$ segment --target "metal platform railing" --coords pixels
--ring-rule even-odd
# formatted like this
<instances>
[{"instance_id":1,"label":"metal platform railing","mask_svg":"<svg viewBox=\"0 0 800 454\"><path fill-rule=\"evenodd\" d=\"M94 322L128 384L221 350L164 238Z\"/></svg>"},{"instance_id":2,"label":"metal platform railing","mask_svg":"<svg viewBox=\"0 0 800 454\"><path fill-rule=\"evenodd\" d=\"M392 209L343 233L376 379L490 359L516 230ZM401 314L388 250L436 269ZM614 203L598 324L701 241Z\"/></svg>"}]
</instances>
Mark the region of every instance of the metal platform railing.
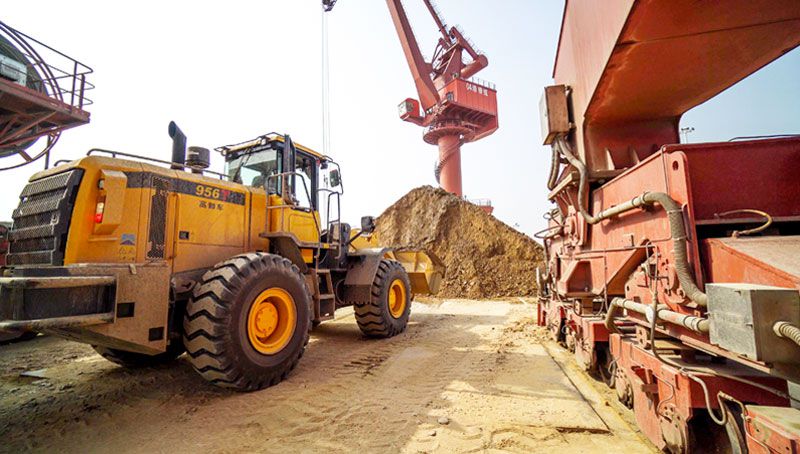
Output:
<instances>
[{"instance_id":1,"label":"metal platform railing","mask_svg":"<svg viewBox=\"0 0 800 454\"><path fill-rule=\"evenodd\" d=\"M0 48L14 55L13 60L25 60L18 62L25 65L25 87L46 95L72 107L82 110L93 102L86 96L86 92L96 87L86 79L93 72L91 68L77 60L0 21ZM20 72L20 68L6 63L3 68L6 73Z\"/></svg>"},{"instance_id":2,"label":"metal platform railing","mask_svg":"<svg viewBox=\"0 0 800 454\"><path fill-rule=\"evenodd\" d=\"M496 91L496 85L493 83L473 76L472 78L466 79L467 81L471 83L491 90Z\"/></svg>"}]
</instances>

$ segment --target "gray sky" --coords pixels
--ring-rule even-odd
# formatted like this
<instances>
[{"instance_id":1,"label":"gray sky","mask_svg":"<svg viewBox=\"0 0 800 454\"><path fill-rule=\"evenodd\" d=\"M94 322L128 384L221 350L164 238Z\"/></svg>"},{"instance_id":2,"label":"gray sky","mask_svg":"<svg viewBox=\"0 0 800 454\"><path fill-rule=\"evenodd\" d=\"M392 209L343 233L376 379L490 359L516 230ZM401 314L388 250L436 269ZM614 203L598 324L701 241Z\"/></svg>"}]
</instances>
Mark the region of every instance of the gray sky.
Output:
<instances>
[{"instance_id":1,"label":"gray sky","mask_svg":"<svg viewBox=\"0 0 800 454\"><path fill-rule=\"evenodd\" d=\"M295 140L322 152L320 51L321 31L320 7L317 0L215 1L72 2L43 0L34 8L22 1L3 4L3 21L95 68L91 124L64 133L54 152L54 159L77 158L94 146L167 159L171 150L166 125L174 119L189 137L188 144L212 147L245 140L270 131L290 133ZM331 109L331 155L342 164L345 187L343 219L356 223L362 214L377 214L413 187L434 183L436 148L421 141L422 129L398 119L397 105L406 98L417 96L384 0L341 0L329 17ZM461 25L469 37L489 56L490 65L477 76L498 85L500 129L492 136L462 148L464 191L469 198L491 198L497 217L529 234L545 226L541 216L548 208L545 185L550 153L540 145L538 103L543 86L549 85L564 1L526 0L438 0L439 7L448 23ZM689 141L727 140L733 136L800 132L800 54L796 51L686 115L682 123L696 128ZM41 164L3 173L4 198L0 199L0 218L9 220L24 182ZM423 51L430 56L436 41L436 32L420 1L405 0ZM212 156L212 169L222 169L221 156Z\"/></svg>"}]
</instances>

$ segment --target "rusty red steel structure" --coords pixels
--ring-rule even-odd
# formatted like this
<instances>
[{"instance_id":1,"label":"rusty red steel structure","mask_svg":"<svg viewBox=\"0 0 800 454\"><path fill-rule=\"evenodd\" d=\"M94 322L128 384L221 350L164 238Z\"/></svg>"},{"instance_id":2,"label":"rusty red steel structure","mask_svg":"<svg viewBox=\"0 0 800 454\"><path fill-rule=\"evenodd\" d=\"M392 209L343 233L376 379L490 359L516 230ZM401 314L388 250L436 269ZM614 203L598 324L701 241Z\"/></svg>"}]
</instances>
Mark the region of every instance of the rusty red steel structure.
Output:
<instances>
[{"instance_id":1,"label":"rusty red steel structure","mask_svg":"<svg viewBox=\"0 0 800 454\"><path fill-rule=\"evenodd\" d=\"M91 117L86 108L93 103L85 94L95 86L86 79L92 72L91 68L30 36L0 21L0 158L19 154L24 160L19 164L4 167L0 170L19 167L48 155L59 138L62 131L88 123ZM28 149L38 138L46 137L46 143L31 155Z\"/></svg>"},{"instance_id":2,"label":"rusty red steel structure","mask_svg":"<svg viewBox=\"0 0 800 454\"><path fill-rule=\"evenodd\" d=\"M702 103L800 45L800 2L793 0L731 0L724 2L699 2L691 0L566 0L553 77L556 83L543 101L546 142L554 148L549 198L556 206L543 233L548 259L540 284L539 324L549 327L553 337L575 352L578 363L602 376L633 409L641 429L658 448L683 453L712 443L722 449L762 452L795 452L800 444L800 411L790 408L789 382L800 383L800 346L791 340L794 330L781 331L780 322L800 323L800 266L800 136L742 140L719 143L679 144L679 120L686 111Z\"/></svg>"},{"instance_id":3,"label":"rusty red steel structure","mask_svg":"<svg viewBox=\"0 0 800 454\"><path fill-rule=\"evenodd\" d=\"M441 35L431 61L425 61L401 0L386 0L417 90L420 101L409 98L399 105L400 116L403 120L425 127L423 138L426 143L439 146L439 157L435 173L442 188L459 196L463 196L461 169L461 145L478 140L491 134L498 129L497 100L496 88L491 84L472 77L488 65L488 58L476 49L457 27L448 27L431 0L423 0Z\"/></svg>"}]
</instances>

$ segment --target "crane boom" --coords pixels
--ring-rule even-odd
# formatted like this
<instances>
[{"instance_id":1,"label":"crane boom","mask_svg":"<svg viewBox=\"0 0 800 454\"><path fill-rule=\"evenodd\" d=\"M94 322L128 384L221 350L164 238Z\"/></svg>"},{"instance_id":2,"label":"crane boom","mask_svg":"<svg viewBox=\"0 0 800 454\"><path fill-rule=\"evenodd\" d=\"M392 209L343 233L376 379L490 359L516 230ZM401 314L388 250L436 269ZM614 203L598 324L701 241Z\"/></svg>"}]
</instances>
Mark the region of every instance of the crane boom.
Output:
<instances>
[{"instance_id":1,"label":"crane boom","mask_svg":"<svg viewBox=\"0 0 800 454\"><path fill-rule=\"evenodd\" d=\"M447 26L438 10L430 0L423 0L426 7L433 18L438 28L439 32L443 35L443 39L449 42L451 41L450 37L447 31Z\"/></svg>"},{"instance_id":2,"label":"crane boom","mask_svg":"<svg viewBox=\"0 0 800 454\"><path fill-rule=\"evenodd\" d=\"M430 63L426 62L421 52L417 41L403 6L401 0L387 0L387 4L411 72L413 77L422 106L425 111L437 104L440 100L439 94L430 77L432 67Z\"/></svg>"}]
</instances>

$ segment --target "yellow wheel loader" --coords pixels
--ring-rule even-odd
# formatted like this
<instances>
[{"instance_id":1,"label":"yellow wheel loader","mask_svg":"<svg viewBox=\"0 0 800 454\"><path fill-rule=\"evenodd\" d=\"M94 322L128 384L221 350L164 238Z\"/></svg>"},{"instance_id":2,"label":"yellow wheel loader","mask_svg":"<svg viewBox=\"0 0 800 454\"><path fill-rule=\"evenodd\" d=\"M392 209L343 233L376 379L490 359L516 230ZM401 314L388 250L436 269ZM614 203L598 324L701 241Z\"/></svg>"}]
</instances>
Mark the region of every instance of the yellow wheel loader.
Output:
<instances>
[{"instance_id":1,"label":"yellow wheel loader","mask_svg":"<svg viewBox=\"0 0 800 454\"><path fill-rule=\"evenodd\" d=\"M373 217L364 217L359 230L339 220L339 203L343 188L339 166L330 158L293 142L290 137L271 133L243 143L218 148L226 162L224 174L208 171L210 150L186 146L186 137L173 122L168 129L173 140L172 160L159 160L94 148L85 157L35 174L21 193L19 207L14 211L7 265L0 280L0 329L42 331L92 345L104 357L123 366L137 367L170 361L186 352L194 368L211 383L240 390L258 390L283 380L304 353L311 327L333 318L336 308L354 305L357 324L367 337L391 337L405 330L414 294L435 292L441 277L438 261L419 251L393 251L375 246Z\"/></svg>"}]
</instances>

